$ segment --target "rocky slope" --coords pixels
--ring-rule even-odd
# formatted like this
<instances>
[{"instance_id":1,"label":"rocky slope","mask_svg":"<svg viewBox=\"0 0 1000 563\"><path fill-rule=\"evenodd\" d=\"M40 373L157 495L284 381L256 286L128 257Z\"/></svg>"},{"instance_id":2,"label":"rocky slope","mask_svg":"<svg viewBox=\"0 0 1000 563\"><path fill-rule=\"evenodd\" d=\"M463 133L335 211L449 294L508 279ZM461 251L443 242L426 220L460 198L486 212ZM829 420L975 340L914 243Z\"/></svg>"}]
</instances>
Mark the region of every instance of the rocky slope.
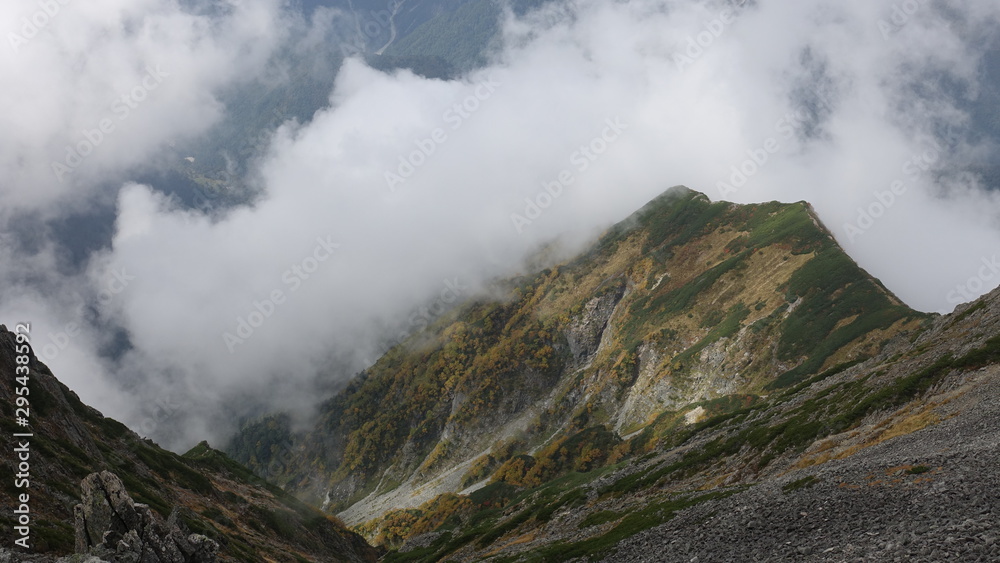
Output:
<instances>
[{"instance_id":1,"label":"rocky slope","mask_svg":"<svg viewBox=\"0 0 1000 563\"><path fill-rule=\"evenodd\" d=\"M671 561L994 561L1000 558L997 524L1000 434L1000 289L935 321L915 338L896 338L876 357L839 371L833 370L747 409L719 416L677 431L652 454L524 491L492 491L500 509L490 509L488 496L472 494L466 504L428 532L411 538L388 561ZM420 519L437 510L426 505Z\"/></svg>"},{"instance_id":2,"label":"rocky slope","mask_svg":"<svg viewBox=\"0 0 1000 563\"><path fill-rule=\"evenodd\" d=\"M614 561L688 561L697 556L702 560L726 561L774 559L816 561L872 560L883 561L994 561L1000 559L1000 530L997 526L1000 438L1000 294L1000 289L940 320L895 362L889 358L876 366L892 378L922 373L926 366L950 364L925 384L931 391L897 408L873 414L850 431L833 436L808 448L787 473L771 478L714 506L708 504L623 543L615 554ZM677 546L653 560L648 557L650 544ZM862 377L873 369L860 366L841 380ZM693 521L699 521L698 541L690 542Z\"/></svg>"},{"instance_id":3,"label":"rocky slope","mask_svg":"<svg viewBox=\"0 0 1000 563\"><path fill-rule=\"evenodd\" d=\"M623 541L607 561L732 561L1000 561L1000 528L997 511L1000 504L1000 434L997 422L1000 411L1000 370L996 365L956 376L928 399L930 403L949 401L938 412L947 418L922 430L879 443L859 453L765 481L723 501L702 505L678 515L674 520Z\"/></svg>"},{"instance_id":4,"label":"rocky slope","mask_svg":"<svg viewBox=\"0 0 1000 563\"><path fill-rule=\"evenodd\" d=\"M281 414L248 424L227 451L304 499L323 504L376 542L401 550L387 560L568 560L578 557L598 559L645 537L636 535L687 513L782 488L786 474L871 455L868 448L937 424L951 416L927 402L958 374L991 366L996 325L990 300L943 318L910 310L846 256L806 203L745 205L710 201L698 192L676 187L604 235L591 250L573 260L506 283L506 299L485 298L463 305L393 350L323 407L323 414L312 431L294 434ZM797 491L823 490L831 481L818 477L796 486ZM691 528L676 528L677 537L689 542Z\"/></svg>"},{"instance_id":5,"label":"rocky slope","mask_svg":"<svg viewBox=\"0 0 1000 563\"><path fill-rule=\"evenodd\" d=\"M22 494L29 494L30 551L15 545L13 532L5 538L3 546L12 550L6 555L16 561L52 560L48 557L28 558L28 553L64 555L97 546L103 538L93 537L79 545L76 535L74 507L88 498L80 480L94 472L110 471L122 479L125 493L147 506L148 523L137 530L140 546L156 536L142 531L170 518L186 530L176 548L181 549L190 533L202 534L218 544L220 561L375 561L379 552L335 520L258 478L226 456L203 443L182 457L164 450L84 404L30 352L28 388L30 428L16 425L15 398L24 395L15 373L18 362L16 335L0 324L0 413L8 453L0 461L7 476L18 474L19 456L28 455L28 476L23 484L12 478L6 479L0 494L0 520L9 531L19 524ZM31 438L14 438L13 433L33 433ZM26 454L16 451L28 442ZM125 561L129 558L110 557L109 561Z\"/></svg>"}]
</instances>

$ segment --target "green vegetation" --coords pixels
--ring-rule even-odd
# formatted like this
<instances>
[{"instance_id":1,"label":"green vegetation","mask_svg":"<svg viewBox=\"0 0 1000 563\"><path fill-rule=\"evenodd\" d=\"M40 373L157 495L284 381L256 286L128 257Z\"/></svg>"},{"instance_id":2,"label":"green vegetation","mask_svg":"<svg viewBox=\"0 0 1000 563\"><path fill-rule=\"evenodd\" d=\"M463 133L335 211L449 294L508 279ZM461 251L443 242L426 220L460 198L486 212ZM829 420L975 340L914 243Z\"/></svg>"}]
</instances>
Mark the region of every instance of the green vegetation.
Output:
<instances>
[{"instance_id":1,"label":"green vegetation","mask_svg":"<svg viewBox=\"0 0 1000 563\"><path fill-rule=\"evenodd\" d=\"M588 514L577 526L581 529L602 524L622 518L625 513L613 511L599 511Z\"/></svg>"},{"instance_id":2,"label":"green vegetation","mask_svg":"<svg viewBox=\"0 0 1000 563\"><path fill-rule=\"evenodd\" d=\"M947 354L925 368L912 375L898 378L891 384L872 392L862 391L852 407L833 419L831 426L836 429L846 429L871 412L899 407L916 397L923 394L953 370L971 370L980 368L1000 361L1000 335L989 340L982 346L957 359Z\"/></svg>"},{"instance_id":3,"label":"green vegetation","mask_svg":"<svg viewBox=\"0 0 1000 563\"><path fill-rule=\"evenodd\" d=\"M786 391L785 396L791 396L808 387L817 382L842 372L869 359L868 357L863 357L836 365L825 371L804 381L800 381L801 377L792 370L784 373L766 387L769 389L776 389L789 387L799 381L799 383Z\"/></svg>"},{"instance_id":4,"label":"green vegetation","mask_svg":"<svg viewBox=\"0 0 1000 563\"><path fill-rule=\"evenodd\" d=\"M113 419L105 417L101 419L99 426L103 432L103 436L108 439L116 439L121 438L127 434L129 430L125 425Z\"/></svg>"},{"instance_id":5,"label":"green vegetation","mask_svg":"<svg viewBox=\"0 0 1000 563\"><path fill-rule=\"evenodd\" d=\"M229 518L220 510L216 507L210 507L202 511L201 515L222 525L230 528L234 528L234 522Z\"/></svg>"},{"instance_id":6,"label":"green vegetation","mask_svg":"<svg viewBox=\"0 0 1000 563\"><path fill-rule=\"evenodd\" d=\"M400 69L406 69L420 76L433 79L453 79L459 74L453 64L446 58L439 56L384 55L369 55L366 59L366 63L373 68L386 72L390 72Z\"/></svg>"},{"instance_id":7,"label":"green vegetation","mask_svg":"<svg viewBox=\"0 0 1000 563\"><path fill-rule=\"evenodd\" d=\"M436 530L445 532L428 547L404 553L390 552L383 560L397 562L409 561L434 562L443 560L451 553L473 542L482 548L524 525L541 525L548 521L561 509L582 505L586 500L585 487L588 483L614 469L613 465L585 473L573 472L551 480L539 487L520 489L507 483L495 482L465 497L454 495L443 495L414 511L410 511L409 536L435 529L415 524L436 520L442 523ZM468 498L469 504L462 503L460 498ZM504 520L502 513L513 513ZM397 526L400 520L396 519L392 525ZM460 529L454 529L460 521Z\"/></svg>"},{"instance_id":8,"label":"green vegetation","mask_svg":"<svg viewBox=\"0 0 1000 563\"><path fill-rule=\"evenodd\" d=\"M75 550L75 531L72 525L64 522L43 519L36 522L32 528L33 535L32 540L33 551L42 552L54 552L69 553Z\"/></svg>"},{"instance_id":9,"label":"green vegetation","mask_svg":"<svg viewBox=\"0 0 1000 563\"><path fill-rule=\"evenodd\" d=\"M276 414L263 417L262 419L244 424L240 431L226 447L227 453L259 475L270 477L275 470L284 470L287 463L286 457L292 446L290 419L287 414ZM195 458L200 453L199 446L186 453L184 457Z\"/></svg>"},{"instance_id":10,"label":"green vegetation","mask_svg":"<svg viewBox=\"0 0 1000 563\"><path fill-rule=\"evenodd\" d=\"M673 499L661 502L656 502L643 509L629 513L620 523L602 535L572 544L558 543L541 548L538 552L540 561L556 563L582 557L592 560L600 560L613 552L615 546L621 541L642 531L664 523L674 517L677 512L707 501L724 498L735 493L738 489L719 491L697 496L691 495L678 496Z\"/></svg>"},{"instance_id":11,"label":"green vegetation","mask_svg":"<svg viewBox=\"0 0 1000 563\"><path fill-rule=\"evenodd\" d=\"M949 325L949 329L950 328L956 325L978 311L982 310L986 308L986 301L979 301L979 302L971 306L953 319Z\"/></svg>"},{"instance_id":12,"label":"green vegetation","mask_svg":"<svg viewBox=\"0 0 1000 563\"><path fill-rule=\"evenodd\" d=\"M29 382L31 402L31 406L38 415L43 416L48 416L53 408L57 407L57 401L42 384L34 380Z\"/></svg>"},{"instance_id":13,"label":"green vegetation","mask_svg":"<svg viewBox=\"0 0 1000 563\"><path fill-rule=\"evenodd\" d=\"M266 508L255 506L251 506L251 510L256 517L256 521L251 521L251 525L257 524L254 527L260 531L270 530L278 534L282 537L290 537L297 532L297 527L295 524L298 520L294 514L288 511L282 510L271 510Z\"/></svg>"},{"instance_id":14,"label":"green vegetation","mask_svg":"<svg viewBox=\"0 0 1000 563\"><path fill-rule=\"evenodd\" d=\"M132 474L124 472L117 473L121 479L130 495L138 502L143 503L148 505L161 516L165 518L169 517L172 507L159 495L152 491L158 488L157 484L152 481L144 481Z\"/></svg>"},{"instance_id":15,"label":"green vegetation","mask_svg":"<svg viewBox=\"0 0 1000 563\"><path fill-rule=\"evenodd\" d=\"M733 335L738 332L744 319L749 315L749 311L744 304L740 303L731 308L726 314L725 318L715 325L709 333L703 339L674 358L673 363L678 370L682 369L690 361L695 358L707 347L719 340Z\"/></svg>"},{"instance_id":16,"label":"green vegetation","mask_svg":"<svg viewBox=\"0 0 1000 563\"><path fill-rule=\"evenodd\" d=\"M199 518L194 513L187 509L180 509L178 512L179 518L190 531L217 540L224 536L214 525Z\"/></svg>"},{"instance_id":17,"label":"green vegetation","mask_svg":"<svg viewBox=\"0 0 1000 563\"><path fill-rule=\"evenodd\" d=\"M401 346L390 351L367 373L354 380L343 393L325 405L324 432L346 436L342 448L322 453L327 457L318 461L336 468L336 476L370 477L379 475L391 456L409 442L419 456L435 455L426 461L425 470L433 470L436 464L448 462L454 453L436 443L452 409L452 395L465 397L451 416L452 422L467 428L488 427L498 413L509 412L518 406L510 399L527 393L540 398L557 379L565 359L555 351L563 346L552 323L540 321L533 313L536 296L545 279L528 280L514 291L516 300L506 303L474 303L463 310L462 322L447 314L431 328L433 346L423 346L413 354ZM282 422L250 425L242 437L227 448L238 460L254 465L259 472L281 456L291 440ZM369 493L376 483L369 483L343 505ZM502 460L495 459L479 469L484 472ZM286 473L292 469L281 464L278 470ZM396 406L386 410L387 401Z\"/></svg>"},{"instance_id":18,"label":"green vegetation","mask_svg":"<svg viewBox=\"0 0 1000 563\"><path fill-rule=\"evenodd\" d=\"M526 541L568 509L592 510L577 525L584 540L545 545L523 556L531 562L607 557L622 539L671 519L679 510L735 493L730 489L668 496L664 489L687 489L685 478L716 471L736 455L750 474L782 456L795 456L818 439L850 429L875 411L897 408L928 390L954 369L969 369L1000 360L1000 336L960 358L945 357L887 383L884 370L848 380L833 377L867 360L889 335L865 339L872 331L927 317L904 307L842 252L804 204L732 205L677 188L646 206L629 220L611 229L591 251L574 261L510 281L504 299L461 304L388 353L322 408L317 441L297 440L288 418L277 414L247 424L228 450L258 471L276 471L284 481L294 483L308 473L352 484L350 497L334 499L334 510L359 499L378 487L388 467L417 467L424 478L493 444L475 440L528 411L525 431L473 461L462 478L463 486L491 481L469 495L443 494L418 507L392 511L360 528L390 550L418 534L441 533L428 547L386 555L385 561L443 561L463 547L488 550L506 539ZM748 325L747 341L774 345L740 365L727 356L719 371L736 372L750 381L729 396L640 414L623 433L641 430L627 441L611 430L616 411L643 364L643 377L682 377L698 366L702 352ZM158 475L200 492L241 505L259 531L285 536L302 527L319 536L329 521L276 489L284 508L263 507L231 493L214 492L210 481L194 478L198 468L250 481L255 478L243 467L203 442L180 458L141 445L135 454ZM616 309L591 366L567 374L566 366L580 367L568 351L580 341L578 329L594 298L613 294ZM760 280L747 277L783 260L801 265L775 293L760 293ZM646 505L634 510L595 510L617 496L640 494ZM232 511L203 509L204 527L233 528ZM795 366L772 380L764 379L757 365L768 362ZM812 475L784 484L786 495L821 482ZM708 418L688 425L683 414L700 405ZM86 464L86 453L54 444L69 457ZM822 380L829 385L808 398L797 395ZM765 385L774 392L767 403L755 394ZM308 453L288 467L292 447ZM537 414L526 408L553 397ZM139 495L157 490L144 480ZM919 465L907 471L914 476L930 469Z\"/></svg>"},{"instance_id":19,"label":"green vegetation","mask_svg":"<svg viewBox=\"0 0 1000 563\"><path fill-rule=\"evenodd\" d=\"M419 476L428 477L467 458L470 443L481 452L490 442L477 440L551 396L518 436L472 461L462 478L463 487L489 479L491 483L468 496L443 495L420 507L390 513L364 527L365 533L391 548L420 533L443 532L430 547L386 556L388 561L438 561L469 544L485 549L502 538L541 527L566 507L586 504L586 481L682 445L685 452L600 485L599 496L648 492L662 500L660 485L676 483L737 455L762 469L779 456L797 454L820 437L846 430L876 408L888 408L926 387L945 367L891 384L880 396L873 375L829 386L808 401L790 402L799 393L868 359L908 320L928 318L903 306L841 251L805 203L739 206L676 187L608 231L591 250L572 261L508 281L503 299L473 301L455 308L388 353L322 408L322 419L315 435L295 444L308 452L295 468L279 467L280 479L293 483L316 468L335 483L351 480L350 497L332 499L334 511L374 491L388 467L419 466ZM742 386L732 395L658 411L638 411L622 434L638 433L625 440L609 429L638 375L668 381L682 398L705 349L739 334L741 343L764 348L738 358L731 347L716 368L726 374L739 372ZM607 511L588 515L579 526L607 533L578 544L553 546L532 557L546 561L604 552L623 537L667 519L689 501L710 496L687 496L660 502L628 515ZM285 419L270 417L248 424L229 452L258 469L273 466L295 442ZM584 334L584 340L600 336L601 347L588 367L567 374L566 366L578 367L581 328L604 322L609 306L616 307L604 334ZM769 290L761 278L777 263L787 283ZM684 413L703 406L707 419L688 425ZM777 363L793 367L776 378L770 367ZM809 479L795 482L785 492L815 484ZM778 390L766 404L755 392ZM868 336L876 329L890 329L876 338ZM610 295L597 308L591 300Z\"/></svg>"},{"instance_id":20,"label":"green vegetation","mask_svg":"<svg viewBox=\"0 0 1000 563\"><path fill-rule=\"evenodd\" d=\"M182 456L184 460L199 468L231 476L241 481L256 485L264 488L279 498L290 498L290 495L280 488L256 476L245 466L240 464L223 453L210 447L207 442L203 441L187 452Z\"/></svg>"},{"instance_id":21,"label":"green vegetation","mask_svg":"<svg viewBox=\"0 0 1000 563\"><path fill-rule=\"evenodd\" d=\"M569 471L586 472L601 466L606 462L611 451L621 442L618 436L603 426L598 426L585 429L570 436L560 437L538 452L534 456L524 455L515 456L503 464L493 476L494 480L522 487L537 487L550 480Z\"/></svg>"},{"instance_id":22,"label":"green vegetation","mask_svg":"<svg viewBox=\"0 0 1000 563\"><path fill-rule=\"evenodd\" d=\"M518 490L515 486L502 482L493 482L471 493L469 497L472 502L485 508L505 506L514 496L514 493Z\"/></svg>"},{"instance_id":23,"label":"green vegetation","mask_svg":"<svg viewBox=\"0 0 1000 563\"><path fill-rule=\"evenodd\" d=\"M735 211L736 216L745 220L744 230L751 234L747 237L739 239L729 248L735 253L744 248L762 248L777 244L790 246L791 254L800 254L809 253L831 243L831 239L828 234L816 226L814 218L806 203L784 204L777 202L769 202L754 206L744 206Z\"/></svg>"},{"instance_id":24,"label":"green vegetation","mask_svg":"<svg viewBox=\"0 0 1000 563\"><path fill-rule=\"evenodd\" d=\"M912 475L917 475L925 473L931 471L930 467L923 465L917 465L906 470L906 473Z\"/></svg>"},{"instance_id":25,"label":"green vegetation","mask_svg":"<svg viewBox=\"0 0 1000 563\"><path fill-rule=\"evenodd\" d=\"M687 310L696 296L710 288L719 278L740 266L744 265L747 254L741 253L709 269L687 284L664 295L654 298L647 306L658 315L675 315Z\"/></svg>"},{"instance_id":26,"label":"green vegetation","mask_svg":"<svg viewBox=\"0 0 1000 563\"><path fill-rule=\"evenodd\" d=\"M891 301L884 289L866 276L862 270L839 248L831 244L794 273L788 285L788 301L802 300L785 321L778 347L778 357L785 361L807 356L803 363L778 378L769 388L774 389L796 383L819 369L837 350L874 330L887 328L902 319L926 317Z\"/></svg>"},{"instance_id":27,"label":"green vegetation","mask_svg":"<svg viewBox=\"0 0 1000 563\"><path fill-rule=\"evenodd\" d=\"M377 529L376 543L397 548L407 538L435 530L452 529L460 523L462 516L468 515L473 509L473 504L469 497L447 493L434 498L416 509L401 509L388 512L377 522L363 527L365 531L372 533Z\"/></svg>"},{"instance_id":28,"label":"green vegetation","mask_svg":"<svg viewBox=\"0 0 1000 563\"><path fill-rule=\"evenodd\" d=\"M633 215L641 226L649 232L642 254L655 253L665 257L671 256L671 250L684 245L701 235L708 234L720 224L722 216L731 208L730 204L723 202L712 203L702 194L683 188L674 188L653 200ZM625 224L631 223L626 219Z\"/></svg>"},{"instance_id":29,"label":"green vegetation","mask_svg":"<svg viewBox=\"0 0 1000 563\"><path fill-rule=\"evenodd\" d=\"M812 487L822 480L812 475L810 475L805 477L788 483L782 486L782 492L789 493L804 488Z\"/></svg>"},{"instance_id":30,"label":"green vegetation","mask_svg":"<svg viewBox=\"0 0 1000 563\"><path fill-rule=\"evenodd\" d=\"M486 61L486 51L499 30L500 6L490 0L471 0L462 4L452 12L444 12L417 27L413 32L397 40L386 51L388 55L418 57L440 58L448 62L451 68L466 71L483 65Z\"/></svg>"},{"instance_id":31,"label":"green vegetation","mask_svg":"<svg viewBox=\"0 0 1000 563\"><path fill-rule=\"evenodd\" d=\"M32 550L42 553L69 553L75 549L75 531L65 515L81 497L80 479L105 469L119 476L132 500L147 505L164 520L176 513L182 531L203 534L218 541L225 557L243 561L278 560L280 550L287 548L309 559L345 546L345 528L335 518L327 516L256 477L247 469L202 442L182 457L162 449L147 439L142 439L120 423L83 404L77 397L41 367L32 379L31 397L48 410L49 417L38 416L32 447L32 459L38 456L37 491L33 487ZM215 491L216 481L223 487L235 486L248 491L253 503L231 491ZM264 535L242 536L246 525L256 526ZM12 497L18 493L12 481L4 486L5 493ZM270 490L276 498L264 495L265 489ZM278 551L270 550L268 544L278 545Z\"/></svg>"},{"instance_id":32,"label":"green vegetation","mask_svg":"<svg viewBox=\"0 0 1000 563\"><path fill-rule=\"evenodd\" d=\"M729 438L719 436L698 449L687 452L680 460L651 472L629 475L602 489L601 493L619 493L650 487L670 474L685 475L725 457L731 456L746 448L762 453L757 464L762 467L784 452L791 450L800 450L821 437L845 431L855 425L872 412L897 408L924 393L954 369L971 370L1000 361L1000 337L995 337L977 349L956 360L946 355L927 367L909 376L897 378L894 382L876 389L869 389L865 384L872 376L832 386L789 412L785 420L769 426L763 418Z\"/></svg>"},{"instance_id":33,"label":"green vegetation","mask_svg":"<svg viewBox=\"0 0 1000 563\"><path fill-rule=\"evenodd\" d=\"M154 445L139 443L134 450L137 456L148 466L160 476L173 482L180 486L201 494L209 495L213 493L214 489L210 480L201 473L189 467L182 458L171 452L162 449Z\"/></svg>"},{"instance_id":34,"label":"green vegetation","mask_svg":"<svg viewBox=\"0 0 1000 563\"><path fill-rule=\"evenodd\" d=\"M433 558L439 552L449 553L455 549L447 550L446 546L450 545L453 535L449 532L445 532L427 547L411 550L403 553L392 551L385 555L380 561L387 563L410 563L439 561ZM472 540L470 539L464 543Z\"/></svg>"}]
</instances>

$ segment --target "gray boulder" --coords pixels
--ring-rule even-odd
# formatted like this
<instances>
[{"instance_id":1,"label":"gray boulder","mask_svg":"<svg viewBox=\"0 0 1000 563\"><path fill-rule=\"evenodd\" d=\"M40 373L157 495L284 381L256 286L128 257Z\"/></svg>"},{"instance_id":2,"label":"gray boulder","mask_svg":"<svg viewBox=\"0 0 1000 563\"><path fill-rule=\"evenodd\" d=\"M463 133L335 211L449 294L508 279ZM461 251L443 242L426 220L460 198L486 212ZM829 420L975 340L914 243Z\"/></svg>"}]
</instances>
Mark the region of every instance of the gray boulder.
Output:
<instances>
[{"instance_id":1,"label":"gray boulder","mask_svg":"<svg viewBox=\"0 0 1000 563\"><path fill-rule=\"evenodd\" d=\"M97 557L109 563L216 563L219 546L216 542L202 535L185 533L177 523L174 515L166 522L156 516L147 505L135 503L128 494L119 478L108 471L89 475L82 482L82 502L75 507L76 531L76 553Z\"/></svg>"}]
</instances>

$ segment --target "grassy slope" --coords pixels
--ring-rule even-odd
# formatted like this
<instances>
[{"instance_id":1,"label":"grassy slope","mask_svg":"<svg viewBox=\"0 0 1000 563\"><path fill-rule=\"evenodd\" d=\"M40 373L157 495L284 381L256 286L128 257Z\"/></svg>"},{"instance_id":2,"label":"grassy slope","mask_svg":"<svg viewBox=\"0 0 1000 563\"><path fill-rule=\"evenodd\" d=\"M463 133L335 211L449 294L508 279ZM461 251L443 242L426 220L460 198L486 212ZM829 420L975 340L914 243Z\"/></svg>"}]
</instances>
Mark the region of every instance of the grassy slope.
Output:
<instances>
[{"instance_id":1,"label":"grassy slope","mask_svg":"<svg viewBox=\"0 0 1000 563\"><path fill-rule=\"evenodd\" d=\"M947 353L924 360L922 369L904 370L904 376L886 379L881 375L900 358L890 358L862 377L840 381L820 390L808 392L805 384L779 394L769 402L719 415L676 433L661 445L663 461L620 472L627 462L586 472L575 472L537 487L521 490L497 483L470 495L466 504L454 500L448 508L431 503L413 512L416 526L406 522L392 533L405 535L407 525L421 533L432 530L442 533L429 546L388 554L386 561L426 562L444 560L476 560L489 553L501 553L494 561L557 562L582 557L596 561L612 553L618 541L671 519L675 513L700 502L709 502L738 492L741 487L719 487L676 493L677 488L694 489L699 476L773 462L774 458L791 453L785 460L792 463L805 446L816 439L855 427L872 412L890 413L917 399L952 372L973 370L1000 362L1000 337L993 337L958 356ZM542 541L533 547L517 548L543 536L554 513L565 508L574 508L579 513L569 517L577 529L592 532L570 541ZM788 492L815 484L813 475L786 484L781 490ZM814 377L810 384L835 376L850 366L842 366ZM616 510L597 510L615 499L628 500ZM383 525L383 540L386 527L401 524L390 516ZM905 355L915 358L926 354L914 348ZM424 522L441 522L435 527L420 527Z\"/></svg>"},{"instance_id":2,"label":"grassy slope","mask_svg":"<svg viewBox=\"0 0 1000 563\"><path fill-rule=\"evenodd\" d=\"M757 396L789 388L839 363L862 359L895 332L919 325L925 316L908 309L842 252L805 203L738 206L712 202L697 192L679 188L663 195L611 230L588 252L574 261L510 282L510 300L473 302L446 316L406 346L397 347L325 406L323 421L304 442L307 455L301 466L289 468L281 477L295 489L304 490L306 469L325 468L331 483L362 483L337 501L344 507L370 493L381 482L383 492L415 470L427 475L466 458L471 444L490 445L500 424L549 397L553 399L524 434L500 445L473 465L466 482L492 475L494 481L529 492L565 475L596 470L685 442L682 411L660 408L633 429L646 429L625 441L609 429L631 389L670 380L680 388L706 369L701 352L722 344L729 360L743 354L734 343L741 337L756 348L754 361L739 370L748 376L735 395L689 400L685 410L701 405L708 416L730 416L760 403ZM584 374L565 373L569 358L565 332L593 298L613 293L622 296L610 325L612 338ZM397 540L427 529L446 512L478 511L465 503L440 503L412 512L391 514L384 522L382 539ZM823 430L797 421L764 429L753 436L763 450L778 439L781 447L797 447ZM644 346L655 346L665 354L651 381L638 381L639 350ZM244 440L238 458L254 462L252 443L288 440L286 432L257 425L253 440ZM707 459L688 459L679 469L692 468L736 446L721 442ZM446 426L465 435L465 443L438 440ZM380 534L377 524L365 529L373 536Z\"/></svg>"}]
</instances>

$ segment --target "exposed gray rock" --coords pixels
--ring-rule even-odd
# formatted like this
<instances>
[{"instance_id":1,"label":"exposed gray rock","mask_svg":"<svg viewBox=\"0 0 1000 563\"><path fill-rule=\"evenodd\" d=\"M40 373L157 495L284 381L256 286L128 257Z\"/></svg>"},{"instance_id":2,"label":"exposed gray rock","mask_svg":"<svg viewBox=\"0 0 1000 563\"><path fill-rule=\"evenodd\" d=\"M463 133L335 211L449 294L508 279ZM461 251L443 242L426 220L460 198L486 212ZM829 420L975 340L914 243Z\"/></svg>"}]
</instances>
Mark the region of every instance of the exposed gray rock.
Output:
<instances>
[{"instance_id":1,"label":"exposed gray rock","mask_svg":"<svg viewBox=\"0 0 1000 563\"><path fill-rule=\"evenodd\" d=\"M429 546L442 535L442 532L435 531L422 534L407 539L401 547L400 551L404 552L416 549L425 548Z\"/></svg>"},{"instance_id":2,"label":"exposed gray rock","mask_svg":"<svg viewBox=\"0 0 1000 563\"><path fill-rule=\"evenodd\" d=\"M106 471L101 473L94 473L85 478L82 483L82 503L75 507L76 529L76 552L82 553L92 546L103 543L106 533L118 538L131 530L140 528L141 522L134 503L125 490L121 481L111 473Z\"/></svg>"},{"instance_id":3,"label":"exposed gray rock","mask_svg":"<svg viewBox=\"0 0 1000 563\"><path fill-rule=\"evenodd\" d=\"M581 315L573 320L566 332L566 336L572 361L569 369L574 370L590 364L597 352L603 336L616 307L621 300L625 293L626 286L622 284L612 290L592 299L587 303Z\"/></svg>"},{"instance_id":4,"label":"exposed gray rock","mask_svg":"<svg viewBox=\"0 0 1000 563\"><path fill-rule=\"evenodd\" d=\"M1000 561L999 521L1000 500L1000 435L997 431L1000 412L1000 368L993 366L954 379L954 384L969 383L969 391L952 401L957 415L922 430L869 447L848 458L798 470L759 483L728 498L701 504L679 513L676 518L623 540L606 559L605 563L714 561L723 562L775 561L853 562L858 561ZM792 490L784 487L807 476L815 476L815 484ZM922 465L917 473L908 470Z\"/></svg>"},{"instance_id":5,"label":"exposed gray rock","mask_svg":"<svg viewBox=\"0 0 1000 563\"><path fill-rule=\"evenodd\" d=\"M128 495L121 480L115 475L107 471L90 475L82 482L82 502L75 508L76 524L76 549L78 553L96 556L111 563L216 563L219 545L205 536L184 533L178 525L174 516L166 523L156 517L147 505L135 503Z\"/></svg>"}]
</instances>

